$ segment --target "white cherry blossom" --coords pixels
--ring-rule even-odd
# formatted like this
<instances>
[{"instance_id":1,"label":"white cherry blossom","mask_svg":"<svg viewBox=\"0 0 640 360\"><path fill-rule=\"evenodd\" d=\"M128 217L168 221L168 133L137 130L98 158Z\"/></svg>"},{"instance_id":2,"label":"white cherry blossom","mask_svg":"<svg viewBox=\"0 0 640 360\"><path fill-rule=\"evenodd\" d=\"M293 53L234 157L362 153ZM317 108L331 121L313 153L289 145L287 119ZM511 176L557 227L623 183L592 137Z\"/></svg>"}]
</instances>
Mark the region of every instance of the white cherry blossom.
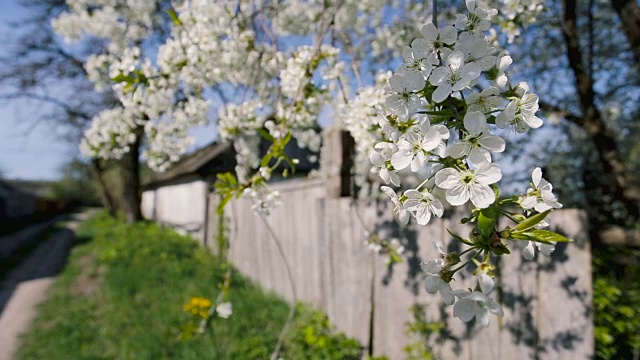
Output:
<instances>
[{"instance_id":1,"label":"white cherry blossom","mask_svg":"<svg viewBox=\"0 0 640 360\"><path fill-rule=\"evenodd\" d=\"M480 36L484 31L489 30L491 17L495 16L499 12L495 9L484 9L476 6L476 0L466 0L466 6L470 14L460 14L456 15L456 20L454 26L461 31L465 31L476 36Z\"/></svg>"},{"instance_id":2,"label":"white cherry blossom","mask_svg":"<svg viewBox=\"0 0 640 360\"><path fill-rule=\"evenodd\" d=\"M479 93L473 92L467 96L467 112L479 111L486 115L490 113L499 106L505 101L499 97L500 93L498 89L494 87L490 87L483 90Z\"/></svg>"},{"instance_id":3,"label":"white cherry blossom","mask_svg":"<svg viewBox=\"0 0 640 360\"><path fill-rule=\"evenodd\" d=\"M467 112L464 118L464 124L466 131L465 137L458 142L451 145L448 149L448 154L454 158L459 158L467 156L473 164L478 165L491 162L490 152L502 152L505 148L505 141L497 135L491 135L485 117L482 112L477 111Z\"/></svg>"},{"instance_id":4,"label":"white cherry blossom","mask_svg":"<svg viewBox=\"0 0 640 360\"><path fill-rule=\"evenodd\" d=\"M537 129L543 124L542 120L535 115L539 108L538 100L539 100L537 95L525 92L520 100L513 100L506 106L505 110L496 117L496 125L500 128L506 128L513 125L518 133L524 133L530 128Z\"/></svg>"},{"instance_id":5,"label":"white cherry blossom","mask_svg":"<svg viewBox=\"0 0 640 360\"><path fill-rule=\"evenodd\" d=\"M432 216L442 217L444 210L443 206L440 201L433 196L430 192L425 190L421 191L411 189L404 192L404 195L408 198L404 203L405 207L412 213L419 225L426 225L430 220Z\"/></svg>"},{"instance_id":6,"label":"white cherry blossom","mask_svg":"<svg viewBox=\"0 0 640 360\"><path fill-rule=\"evenodd\" d=\"M434 293L439 292L442 297L445 304L449 305L453 304L455 300L454 293L449 283L445 282L441 277L436 274L428 274L425 280L425 285L427 293Z\"/></svg>"},{"instance_id":7,"label":"white cherry blossom","mask_svg":"<svg viewBox=\"0 0 640 360\"><path fill-rule=\"evenodd\" d=\"M403 204L398 197L395 191L391 188L387 186L381 186L381 190L390 197L391 200L394 205L394 211L398 216L400 223L404 224L408 223L410 217L410 213Z\"/></svg>"},{"instance_id":8,"label":"white cherry blossom","mask_svg":"<svg viewBox=\"0 0 640 360\"><path fill-rule=\"evenodd\" d=\"M253 198L253 202L252 209L257 215L263 215L268 216L274 208L281 204L280 195L278 191L270 191L265 188L261 188L257 191L247 187L243 195L249 196Z\"/></svg>"},{"instance_id":9,"label":"white cherry blossom","mask_svg":"<svg viewBox=\"0 0 640 360\"><path fill-rule=\"evenodd\" d=\"M444 244L440 241L433 242L433 247L439 254L438 258L424 262L422 265L423 270L427 273L427 277L425 279L425 287L427 292L432 294L438 292L440 293L445 304L452 305L455 300L451 286L441 278L439 274L447 265L445 259L446 253L444 250Z\"/></svg>"},{"instance_id":10,"label":"white cherry blossom","mask_svg":"<svg viewBox=\"0 0 640 360\"><path fill-rule=\"evenodd\" d=\"M541 168L537 167L532 171L532 186L527 191L526 196L519 200L522 208L527 210L532 208L536 211L543 212L553 208L554 209L562 208L562 204L557 201L557 197L552 192L553 188L552 184L545 180L542 176Z\"/></svg>"},{"instance_id":11,"label":"white cherry blossom","mask_svg":"<svg viewBox=\"0 0 640 360\"><path fill-rule=\"evenodd\" d=\"M379 168L378 173L381 179L387 184L391 183L395 186L400 186L400 176L394 171L388 170L387 163L391 161L392 155L398 151L396 144L385 142L381 142L376 144L374 148L369 154L369 159L374 166Z\"/></svg>"},{"instance_id":12,"label":"white cherry blossom","mask_svg":"<svg viewBox=\"0 0 640 360\"><path fill-rule=\"evenodd\" d=\"M496 57L491 55L495 50L485 39L469 36L465 37L461 37L455 45L454 50L462 52L464 55L464 61L467 63L476 63L482 71L486 71L492 68L496 61Z\"/></svg>"},{"instance_id":13,"label":"white cherry blossom","mask_svg":"<svg viewBox=\"0 0 640 360\"><path fill-rule=\"evenodd\" d=\"M464 290L454 290L454 295L459 298L454 305L453 310L453 316L458 318L467 323L475 317L478 324L481 326L485 327L489 325L489 313L492 313L500 317L504 315L502 308L494 300L489 297L487 293L477 291L471 292Z\"/></svg>"},{"instance_id":14,"label":"white cherry blossom","mask_svg":"<svg viewBox=\"0 0 640 360\"><path fill-rule=\"evenodd\" d=\"M424 132L415 130L402 135L398 141L398 150L391 158L391 164L395 170L401 170L411 165L411 171L416 172L422 167L427 160L430 151L437 149L442 143L444 135L439 127L430 127L428 119L426 122L423 122L421 128ZM448 131L446 135L448 138Z\"/></svg>"},{"instance_id":15,"label":"white cherry blossom","mask_svg":"<svg viewBox=\"0 0 640 360\"><path fill-rule=\"evenodd\" d=\"M471 82L480 76L481 71L478 65L474 63L465 64L463 52L455 51L448 56L446 60L446 64L433 70L429 80L431 84L438 87L432 95L432 100L436 103L442 103L454 91L459 91L468 86Z\"/></svg>"},{"instance_id":16,"label":"white cherry blossom","mask_svg":"<svg viewBox=\"0 0 640 360\"><path fill-rule=\"evenodd\" d=\"M425 82L421 76L408 76L404 74L394 74L389 80L389 90L395 93L387 97L386 104L390 109L394 110L399 117L405 120L420 106L421 102L420 98L415 92L424 88Z\"/></svg>"},{"instance_id":17,"label":"white cherry blossom","mask_svg":"<svg viewBox=\"0 0 640 360\"><path fill-rule=\"evenodd\" d=\"M441 188L447 190L446 195L446 199L451 205L456 206L462 205L470 200L477 208L486 208L495 202L495 194L493 190L489 185L496 183L503 177L500 168L495 164L484 163L475 170L459 170L452 168L445 168L436 173L436 185Z\"/></svg>"},{"instance_id":18,"label":"white cherry blossom","mask_svg":"<svg viewBox=\"0 0 640 360\"><path fill-rule=\"evenodd\" d=\"M514 244L520 249L523 256L526 260L533 260L535 253L534 249L534 245L538 248L539 252L546 256L551 256L551 254L555 249L555 244L548 244L531 241L523 240L519 240Z\"/></svg>"},{"instance_id":19,"label":"white cherry blossom","mask_svg":"<svg viewBox=\"0 0 640 360\"><path fill-rule=\"evenodd\" d=\"M494 279L485 272L481 272L477 277L478 283L482 292L486 294L488 294L493 290L495 286L495 282Z\"/></svg>"},{"instance_id":20,"label":"white cherry blossom","mask_svg":"<svg viewBox=\"0 0 640 360\"><path fill-rule=\"evenodd\" d=\"M454 44L457 38L457 32L455 28L451 26L446 26L439 30L436 27L433 23L428 23L423 26L421 30L422 35L426 43L425 46L428 51L435 53L441 52L443 49L447 49L444 45L450 45Z\"/></svg>"},{"instance_id":21,"label":"white cherry blossom","mask_svg":"<svg viewBox=\"0 0 640 360\"><path fill-rule=\"evenodd\" d=\"M435 65L439 63L436 54L430 51L426 40L418 38L413 41L410 47L404 47L402 54L404 62L399 71L401 73L408 77L413 76L422 76L423 80L427 79ZM420 80L414 80L417 82Z\"/></svg>"},{"instance_id":22,"label":"white cherry blossom","mask_svg":"<svg viewBox=\"0 0 640 360\"><path fill-rule=\"evenodd\" d=\"M490 78L499 88L503 88L507 85L508 81L508 77L506 76L506 72L507 68L511 65L513 61L511 57L505 53L501 53L497 58L496 63L493 69L493 75L490 71Z\"/></svg>"}]
</instances>

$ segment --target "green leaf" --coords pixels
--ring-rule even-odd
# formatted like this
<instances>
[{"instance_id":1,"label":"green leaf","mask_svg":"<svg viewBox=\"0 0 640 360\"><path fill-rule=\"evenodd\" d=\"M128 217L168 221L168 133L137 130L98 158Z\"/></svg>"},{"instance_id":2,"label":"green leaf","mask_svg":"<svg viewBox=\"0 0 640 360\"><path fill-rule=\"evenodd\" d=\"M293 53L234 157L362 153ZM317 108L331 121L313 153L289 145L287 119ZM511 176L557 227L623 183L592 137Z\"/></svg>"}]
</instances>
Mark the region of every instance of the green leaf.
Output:
<instances>
[{"instance_id":1,"label":"green leaf","mask_svg":"<svg viewBox=\"0 0 640 360\"><path fill-rule=\"evenodd\" d=\"M467 240L456 234L451 231L452 230L447 229L448 233L455 239L468 245L472 246L474 245L471 241Z\"/></svg>"},{"instance_id":2,"label":"green leaf","mask_svg":"<svg viewBox=\"0 0 640 360\"><path fill-rule=\"evenodd\" d=\"M533 230L525 231L524 232L512 233L512 238L517 239L526 240L543 243L549 244L561 242L571 242L572 240L552 231L544 230L537 230Z\"/></svg>"},{"instance_id":3,"label":"green leaf","mask_svg":"<svg viewBox=\"0 0 640 360\"><path fill-rule=\"evenodd\" d=\"M550 231L546 230L531 230L527 232L530 233L532 237L536 238L540 242L571 242L572 240L566 237L555 232Z\"/></svg>"},{"instance_id":4,"label":"green leaf","mask_svg":"<svg viewBox=\"0 0 640 360\"><path fill-rule=\"evenodd\" d=\"M500 241L500 243L495 245L491 247L491 249L495 254L500 255L510 254L510 250L502 243Z\"/></svg>"},{"instance_id":5,"label":"green leaf","mask_svg":"<svg viewBox=\"0 0 640 360\"><path fill-rule=\"evenodd\" d=\"M135 78L134 77L130 75L126 75L122 73L110 79L113 81L119 83L125 82L129 84L133 83L135 80Z\"/></svg>"},{"instance_id":6,"label":"green leaf","mask_svg":"<svg viewBox=\"0 0 640 360\"><path fill-rule=\"evenodd\" d=\"M290 132L288 132L282 140L281 142L281 146L284 150L284 148L288 143L291 139L292 137L292 133Z\"/></svg>"},{"instance_id":7,"label":"green leaf","mask_svg":"<svg viewBox=\"0 0 640 360\"><path fill-rule=\"evenodd\" d=\"M495 230L495 226L497 219L498 212L495 204L491 206L480 211L477 216L477 223L481 233L485 239L488 239Z\"/></svg>"},{"instance_id":8,"label":"green leaf","mask_svg":"<svg viewBox=\"0 0 640 360\"><path fill-rule=\"evenodd\" d=\"M262 159L260 164L262 168L268 166L269 163L273 157L274 156L270 153L267 153Z\"/></svg>"},{"instance_id":9,"label":"green leaf","mask_svg":"<svg viewBox=\"0 0 640 360\"><path fill-rule=\"evenodd\" d=\"M269 132L264 129L258 129L258 132L262 137L271 142L274 142L275 140L275 139Z\"/></svg>"},{"instance_id":10,"label":"green leaf","mask_svg":"<svg viewBox=\"0 0 640 360\"><path fill-rule=\"evenodd\" d=\"M221 198L221 200L219 204L218 203L217 211L218 215L222 216L224 213L224 209L228 202L233 198L233 194L231 193L230 193Z\"/></svg>"},{"instance_id":11,"label":"green leaf","mask_svg":"<svg viewBox=\"0 0 640 360\"><path fill-rule=\"evenodd\" d=\"M182 22L178 17L174 9L168 9L166 10L165 10L171 19L174 25L181 26L182 24Z\"/></svg>"},{"instance_id":12,"label":"green leaf","mask_svg":"<svg viewBox=\"0 0 640 360\"><path fill-rule=\"evenodd\" d=\"M551 211L551 209L548 210L542 213L537 214L526 219L518 224L514 229L516 231L525 231L532 228L539 223L544 220Z\"/></svg>"}]
</instances>

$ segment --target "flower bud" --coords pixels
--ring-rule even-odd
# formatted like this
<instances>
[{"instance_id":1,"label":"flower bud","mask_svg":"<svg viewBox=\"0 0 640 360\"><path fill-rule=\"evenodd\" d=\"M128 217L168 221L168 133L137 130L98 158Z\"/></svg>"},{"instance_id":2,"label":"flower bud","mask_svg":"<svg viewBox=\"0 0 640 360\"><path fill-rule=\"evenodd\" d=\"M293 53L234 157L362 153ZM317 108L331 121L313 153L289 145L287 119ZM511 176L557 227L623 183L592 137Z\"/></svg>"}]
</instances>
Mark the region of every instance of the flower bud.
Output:
<instances>
[{"instance_id":1,"label":"flower bud","mask_svg":"<svg viewBox=\"0 0 640 360\"><path fill-rule=\"evenodd\" d=\"M459 254L456 252L450 252L446 254L445 259L446 263L450 266L456 265L456 264L460 263L461 260Z\"/></svg>"}]
</instances>

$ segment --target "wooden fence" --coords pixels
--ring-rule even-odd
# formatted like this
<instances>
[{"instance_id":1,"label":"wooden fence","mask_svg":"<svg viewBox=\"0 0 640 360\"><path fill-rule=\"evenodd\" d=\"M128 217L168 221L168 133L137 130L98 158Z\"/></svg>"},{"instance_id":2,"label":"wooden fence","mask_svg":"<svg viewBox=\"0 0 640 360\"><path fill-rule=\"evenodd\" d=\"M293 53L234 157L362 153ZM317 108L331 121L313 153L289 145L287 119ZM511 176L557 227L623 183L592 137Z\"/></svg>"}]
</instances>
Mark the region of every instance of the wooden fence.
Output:
<instances>
[{"instance_id":1,"label":"wooden fence","mask_svg":"<svg viewBox=\"0 0 640 360\"><path fill-rule=\"evenodd\" d=\"M332 198L328 196L325 182L316 180L295 180L272 186L281 192L283 205L274 210L267 220L282 244L287 260L291 264L298 299L312 304L325 312L338 329L357 339L375 355L385 355L392 359L404 359L403 346L420 339L406 332L407 323L414 320L410 308L414 305L426 305L427 320L445 323L445 330L427 339L438 359L585 359L594 356L590 249L585 228L585 215L577 210L560 210L552 213L552 228L574 239L575 243L558 245L551 258L539 257L532 261L525 261L518 252L504 258L499 266L500 282L496 294L505 311L503 319L492 317L489 328L480 330L451 317L452 308L443 306L439 296L425 293L419 260L435 257L431 244L436 240L443 240L452 247L446 228L457 229L465 234L465 227L457 223L460 216L432 220L428 226L410 226L402 229L394 222L388 202L354 201L348 198ZM230 230L230 259L241 272L265 288L292 300L292 291L282 259L266 225L251 211L251 200L239 199L231 202L226 213ZM392 236L400 238L406 248L404 262L390 266L385 265L385 258L368 250L365 241L367 232L374 232L388 238ZM212 215L209 219L211 230L217 226L217 219ZM210 247L216 247L212 235L206 241ZM454 288L463 287L465 280L454 283ZM209 205L214 209L216 201L212 198Z\"/></svg>"}]
</instances>

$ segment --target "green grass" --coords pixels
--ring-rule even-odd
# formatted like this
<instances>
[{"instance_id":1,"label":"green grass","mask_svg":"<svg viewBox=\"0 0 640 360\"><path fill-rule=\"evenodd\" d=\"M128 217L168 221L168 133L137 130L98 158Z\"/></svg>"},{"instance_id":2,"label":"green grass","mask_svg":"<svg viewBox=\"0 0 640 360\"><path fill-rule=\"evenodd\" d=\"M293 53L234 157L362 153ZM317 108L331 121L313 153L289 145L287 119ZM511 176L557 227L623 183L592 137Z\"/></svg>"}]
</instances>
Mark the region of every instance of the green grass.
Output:
<instances>
[{"instance_id":1,"label":"green grass","mask_svg":"<svg viewBox=\"0 0 640 360\"><path fill-rule=\"evenodd\" d=\"M193 318L181 308L192 296L215 298L223 274L217 267L217 259L202 249L192 239L148 223L127 225L100 214L83 224L79 232L79 242L74 248L67 266L58 279L49 298L42 306L32 329L25 338L16 359L267 359L274 347L289 310L289 305L277 296L266 293L234 271L229 299L233 304L234 314L228 319L215 318L205 334L180 341L180 328ZM302 306L287 338L282 356L286 359L359 359L361 351L356 341L335 333L323 314Z\"/></svg>"}]
</instances>

